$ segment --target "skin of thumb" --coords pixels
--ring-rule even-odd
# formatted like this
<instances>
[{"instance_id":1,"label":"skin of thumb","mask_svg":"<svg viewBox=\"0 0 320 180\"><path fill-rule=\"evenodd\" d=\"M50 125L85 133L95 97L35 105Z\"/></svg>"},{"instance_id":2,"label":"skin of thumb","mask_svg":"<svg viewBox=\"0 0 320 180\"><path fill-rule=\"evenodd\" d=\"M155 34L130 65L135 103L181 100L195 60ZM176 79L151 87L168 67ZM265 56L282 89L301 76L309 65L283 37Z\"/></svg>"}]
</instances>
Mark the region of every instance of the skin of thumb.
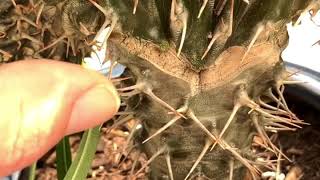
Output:
<instances>
[{"instance_id":1,"label":"skin of thumb","mask_svg":"<svg viewBox=\"0 0 320 180\"><path fill-rule=\"evenodd\" d=\"M120 101L116 91L111 82L107 80L104 76L92 71L84 69L80 66L62 62L49 60L24 60L0 66L0 106L1 110L0 117L0 157L2 157L0 165L0 177L4 176L16 170L21 169L31 164L42 156L60 140L63 136L96 126L111 118L117 111L120 105Z\"/></svg>"}]
</instances>

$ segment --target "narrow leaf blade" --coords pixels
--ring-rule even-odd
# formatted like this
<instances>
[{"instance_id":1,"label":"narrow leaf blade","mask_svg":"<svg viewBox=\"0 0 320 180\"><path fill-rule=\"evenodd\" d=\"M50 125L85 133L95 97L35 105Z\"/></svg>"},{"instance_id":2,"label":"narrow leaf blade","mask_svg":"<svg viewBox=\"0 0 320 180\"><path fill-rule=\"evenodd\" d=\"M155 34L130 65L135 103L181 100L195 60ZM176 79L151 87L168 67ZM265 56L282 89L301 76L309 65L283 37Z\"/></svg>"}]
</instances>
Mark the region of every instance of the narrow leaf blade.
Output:
<instances>
[{"instance_id":1,"label":"narrow leaf blade","mask_svg":"<svg viewBox=\"0 0 320 180\"><path fill-rule=\"evenodd\" d=\"M79 180L86 179L87 174L90 169L92 160L93 160L96 150L96 148L100 138L100 126L93 128L85 132L81 140L79 149L76 156L69 169L64 179L65 180Z\"/></svg>"},{"instance_id":2,"label":"narrow leaf blade","mask_svg":"<svg viewBox=\"0 0 320 180\"><path fill-rule=\"evenodd\" d=\"M36 173L36 169L37 161L35 161L29 168L29 173L28 180L35 180Z\"/></svg>"},{"instance_id":3,"label":"narrow leaf blade","mask_svg":"<svg viewBox=\"0 0 320 180\"><path fill-rule=\"evenodd\" d=\"M57 144L56 149L56 153L57 159L56 157L57 171L58 179L61 180L64 178L71 164L72 160L70 147L69 138L66 136Z\"/></svg>"}]
</instances>

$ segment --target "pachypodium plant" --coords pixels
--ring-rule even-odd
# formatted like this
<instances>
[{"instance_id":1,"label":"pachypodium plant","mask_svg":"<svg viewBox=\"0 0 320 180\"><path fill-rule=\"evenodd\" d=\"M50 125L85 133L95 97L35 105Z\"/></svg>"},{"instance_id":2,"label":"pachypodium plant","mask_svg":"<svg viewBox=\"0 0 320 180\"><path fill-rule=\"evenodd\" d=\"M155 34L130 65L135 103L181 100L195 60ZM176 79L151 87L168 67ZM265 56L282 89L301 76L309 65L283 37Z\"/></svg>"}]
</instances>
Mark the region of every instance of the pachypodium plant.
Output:
<instances>
[{"instance_id":1,"label":"pachypodium plant","mask_svg":"<svg viewBox=\"0 0 320 180\"><path fill-rule=\"evenodd\" d=\"M258 180L264 171L271 169L279 174L277 163L283 158L290 160L281 150L270 136L282 131L293 131L302 127L305 123L291 112L283 96L284 85L290 83L290 73L286 72L280 54L287 44L288 37L285 24L292 22L298 26L301 20L300 14L310 13L311 17L318 11L320 4L319 0L100 0L2 0L0 8L1 17L0 24L0 56L2 61L9 61L31 57L40 57L66 60L72 62L79 62L92 51L91 47L106 28L110 29L105 38L107 42L107 58L101 61L111 61L110 69L116 62L127 66L120 84L117 84L119 93L127 107L128 117L121 116L117 123L135 118L143 126L132 137L131 147L145 153L149 159L141 169L135 171L136 176L149 165L149 178L154 179L243 179L248 176ZM268 159L263 152L274 153L273 159ZM259 148L253 149L251 144L258 144Z\"/></svg>"}]
</instances>

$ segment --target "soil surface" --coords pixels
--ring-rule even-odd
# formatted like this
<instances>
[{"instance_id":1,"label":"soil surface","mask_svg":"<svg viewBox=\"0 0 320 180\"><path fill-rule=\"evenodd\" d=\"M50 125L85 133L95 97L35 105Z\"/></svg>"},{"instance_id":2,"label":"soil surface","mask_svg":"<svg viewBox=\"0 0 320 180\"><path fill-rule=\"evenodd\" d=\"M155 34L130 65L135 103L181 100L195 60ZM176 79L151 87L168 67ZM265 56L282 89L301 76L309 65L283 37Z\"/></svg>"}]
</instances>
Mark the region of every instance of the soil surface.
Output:
<instances>
[{"instance_id":1,"label":"soil surface","mask_svg":"<svg viewBox=\"0 0 320 180\"><path fill-rule=\"evenodd\" d=\"M281 133L279 137L283 151L287 156L293 160L293 164L287 161L283 163L283 170L285 173L289 172L286 180L293 180L297 179L306 180L320 180L320 122L319 118L320 114L320 108L318 105L317 109L314 104L318 104L320 99L312 98L310 99L310 103L306 102L304 99L294 94L288 94L287 92L288 105L292 107L289 108L300 118L311 124L309 126L305 126L301 129L294 133Z\"/></svg>"}]
</instances>

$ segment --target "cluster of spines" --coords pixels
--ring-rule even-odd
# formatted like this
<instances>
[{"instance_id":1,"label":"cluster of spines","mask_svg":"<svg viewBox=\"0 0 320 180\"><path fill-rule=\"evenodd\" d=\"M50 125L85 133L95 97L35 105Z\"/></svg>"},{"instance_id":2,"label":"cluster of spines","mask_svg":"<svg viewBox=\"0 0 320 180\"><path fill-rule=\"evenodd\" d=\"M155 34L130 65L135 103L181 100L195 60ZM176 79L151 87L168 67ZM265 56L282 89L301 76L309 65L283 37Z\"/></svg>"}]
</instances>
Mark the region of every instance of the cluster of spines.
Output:
<instances>
[{"instance_id":1,"label":"cluster of spines","mask_svg":"<svg viewBox=\"0 0 320 180\"><path fill-rule=\"evenodd\" d=\"M52 24L53 22L45 20L41 20L44 9L46 2L42 1L38 1L34 4L33 0L29 0L29 2L27 6L21 4L17 4L15 0L11 0L12 4L14 7L15 20L14 24L15 24L17 33L14 33L16 37L9 37L6 32L0 32L2 37L11 39L17 42L18 46L15 50L20 50L22 44L21 40L28 40L39 46L32 51L35 51L29 55L35 57L41 57L41 53L45 51L50 49L50 51L46 58L51 57L56 52L58 43L66 43L66 57L70 56L69 55L69 49L71 48L73 54L75 57L80 49L83 57L86 52L82 48L88 48L96 43L97 38L100 34L106 27L110 26L111 30L114 29L118 20L118 16L111 9L107 10L101 6L93 0L88 0L88 2L98 9L104 16L104 22L100 28L97 32L93 32L83 25L83 23L79 22L79 27L78 32L73 32L73 30L64 30L60 36L56 37L58 35L52 29ZM30 35L30 32L26 32L21 26L22 21L28 24L39 31ZM43 42L46 31L50 33L51 38L55 38L46 46ZM13 57L11 53L0 49L0 52L7 60ZM65 20L69 18L64 16L70 16L62 13L61 23L72 23ZM34 20L29 19L30 13L34 13L36 19ZM93 40L88 40L92 34L95 34ZM106 42L111 33L110 31L105 39ZM78 35L80 32L84 37ZM79 45L80 41L84 45ZM69 24L70 27L75 25Z\"/></svg>"},{"instance_id":2,"label":"cluster of spines","mask_svg":"<svg viewBox=\"0 0 320 180\"><path fill-rule=\"evenodd\" d=\"M252 123L256 129L258 135L262 140L263 144L259 144L264 148L279 157L284 157L290 161L290 160L277 146L273 144L268 135L268 131L273 132L293 130L302 127L299 125L305 125L306 123L296 117L288 108L282 94L284 90L276 90L279 94L279 98L275 96L270 88L263 94L260 96L267 96L277 104L277 106L271 106L265 102L259 97L256 102L250 98L246 91L246 86L243 84L239 86L234 98L234 107L224 127L218 135L216 135L208 130L196 116L187 104L176 110L168 104L163 101L153 93L151 85L146 82L138 82L137 84L129 87L119 89L120 95L130 96L142 93L146 95L154 101L160 104L165 108L169 110L173 115L172 119L142 142L142 144L146 143L151 139L159 135L175 123L181 119L189 119L199 126L199 128L207 134L207 139L202 151L194 163L188 174L186 175L185 179L189 178L204 156L209 150L212 151L216 144L219 144L221 148L231 153L235 159L239 160L242 164L248 168L253 177L257 178L262 171L257 166L259 163L246 159L239 153L239 149L237 149L224 140L223 139L224 134L235 117L240 108L245 107L251 109L249 112ZM168 166L169 177L173 177L170 161L170 147L166 146L157 151L147 162L147 165L151 163L154 159L160 155L165 155ZM136 176L147 166L145 164L141 169L137 171ZM118 122L124 123L127 118L119 120ZM230 174L232 174L233 168L230 169ZM132 119L130 114L128 119ZM287 80L283 82L291 82ZM266 162L267 164L271 162Z\"/></svg>"}]
</instances>

